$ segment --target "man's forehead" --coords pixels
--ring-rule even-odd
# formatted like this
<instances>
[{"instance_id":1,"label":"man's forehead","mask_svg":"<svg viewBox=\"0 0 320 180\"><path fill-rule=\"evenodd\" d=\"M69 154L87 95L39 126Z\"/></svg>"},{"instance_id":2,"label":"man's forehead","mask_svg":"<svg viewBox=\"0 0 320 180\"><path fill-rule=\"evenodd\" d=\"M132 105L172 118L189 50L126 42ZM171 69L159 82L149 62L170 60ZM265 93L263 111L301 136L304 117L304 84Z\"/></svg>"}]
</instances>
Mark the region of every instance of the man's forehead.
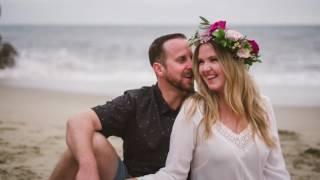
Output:
<instances>
[{"instance_id":1,"label":"man's forehead","mask_svg":"<svg viewBox=\"0 0 320 180\"><path fill-rule=\"evenodd\" d=\"M166 53L176 53L180 51L185 50L191 51L190 46L189 48L188 43L186 39L178 38L177 39L173 39L169 40L164 43L163 47Z\"/></svg>"},{"instance_id":2,"label":"man's forehead","mask_svg":"<svg viewBox=\"0 0 320 180\"><path fill-rule=\"evenodd\" d=\"M176 39L171 39L166 41L164 44L165 48L167 46L178 46L176 45L182 46L187 45L187 40L182 38L174 38Z\"/></svg>"}]
</instances>

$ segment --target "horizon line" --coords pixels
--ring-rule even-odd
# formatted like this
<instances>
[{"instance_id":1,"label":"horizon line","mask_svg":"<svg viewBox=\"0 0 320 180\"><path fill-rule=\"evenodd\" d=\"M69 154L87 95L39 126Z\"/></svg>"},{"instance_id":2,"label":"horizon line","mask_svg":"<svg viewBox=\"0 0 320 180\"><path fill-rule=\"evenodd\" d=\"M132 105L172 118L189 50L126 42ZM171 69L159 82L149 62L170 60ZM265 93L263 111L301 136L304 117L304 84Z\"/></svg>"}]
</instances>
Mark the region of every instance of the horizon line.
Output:
<instances>
[{"instance_id":1,"label":"horizon line","mask_svg":"<svg viewBox=\"0 0 320 180\"><path fill-rule=\"evenodd\" d=\"M188 26L194 26L198 24L188 23L174 23L176 24L170 23L166 23L168 24L162 23L23 23L19 22L21 23L1 23L0 27L1 26L141 26L148 27L169 26L175 27ZM312 23L234 23L230 25L233 26L262 26L260 27L267 26L316 26L320 26L320 22L319 24L315 23L311 24Z\"/></svg>"}]
</instances>

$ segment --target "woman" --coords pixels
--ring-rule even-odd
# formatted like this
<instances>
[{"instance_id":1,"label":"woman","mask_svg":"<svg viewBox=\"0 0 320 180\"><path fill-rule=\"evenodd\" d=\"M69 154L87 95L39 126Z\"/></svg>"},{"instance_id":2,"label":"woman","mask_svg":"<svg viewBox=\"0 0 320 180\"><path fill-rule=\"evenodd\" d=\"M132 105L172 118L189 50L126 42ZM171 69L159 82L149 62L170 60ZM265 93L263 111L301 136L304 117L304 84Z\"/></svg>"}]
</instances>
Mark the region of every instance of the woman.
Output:
<instances>
[{"instance_id":1,"label":"woman","mask_svg":"<svg viewBox=\"0 0 320 180\"><path fill-rule=\"evenodd\" d=\"M191 180L206 180L210 179L225 180L258 180L262 179L271 180L286 180L290 178L286 169L280 146L276 123L270 101L265 97L261 96L248 72L248 68L255 62L259 62L259 48L255 41L248 40L241 33L231 30L227 30L225 21L220 21L210 25L206 19L202 18L201 33L197 32L191 40L192 44L196 45L193 62L194 75L198 88L198 92L184 103L175 122L171 136L170 148L165 167L161 169L155 174L137 178L142 180L157 179L186 179L191 168Z\"/></svg>"}]
</instances>

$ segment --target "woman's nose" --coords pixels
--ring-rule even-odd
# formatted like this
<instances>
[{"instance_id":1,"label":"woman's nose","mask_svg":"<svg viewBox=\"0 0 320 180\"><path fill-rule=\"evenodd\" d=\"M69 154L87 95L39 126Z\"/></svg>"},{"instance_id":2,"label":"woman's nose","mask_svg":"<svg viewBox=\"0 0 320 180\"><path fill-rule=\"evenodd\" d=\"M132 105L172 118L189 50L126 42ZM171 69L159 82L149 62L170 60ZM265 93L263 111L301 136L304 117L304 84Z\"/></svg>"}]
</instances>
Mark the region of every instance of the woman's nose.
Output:
<instances>
[{"instance_id":1,"label":"woman's nose","mask_svg":"<svg viewBox=\"0 0 320 180\"><path fill-rule=\"evenodd\" d=\"M210 71L211 70L211 66L209 64L205 63L204 62L203 69L204 67L204 71Z\"/></svg>"}]
</instances>

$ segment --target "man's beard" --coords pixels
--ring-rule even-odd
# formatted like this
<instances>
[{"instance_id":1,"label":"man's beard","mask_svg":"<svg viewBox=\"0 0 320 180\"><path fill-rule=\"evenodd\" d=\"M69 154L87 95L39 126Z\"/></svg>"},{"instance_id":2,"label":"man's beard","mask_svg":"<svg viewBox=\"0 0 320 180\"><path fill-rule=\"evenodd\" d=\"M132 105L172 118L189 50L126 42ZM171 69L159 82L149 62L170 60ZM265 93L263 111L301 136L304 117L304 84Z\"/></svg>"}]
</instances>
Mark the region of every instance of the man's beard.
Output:
<instances>
[{"instance_id":1,"label":"man's beard","mask_svg":"<svg viewBox=\"0 0 320 180\"><path fill-rule=\"evenodd\" d=\"M177 80L173 78L169 75L167 74L165 77L165 78L169 84L176 88L177 89L183 92L188 94L194 92L193 80L190 84L183 83L183 79L179 80ZM190 73L184 73L181 78L190 77Z\"/></svg>"}]
</instances>

